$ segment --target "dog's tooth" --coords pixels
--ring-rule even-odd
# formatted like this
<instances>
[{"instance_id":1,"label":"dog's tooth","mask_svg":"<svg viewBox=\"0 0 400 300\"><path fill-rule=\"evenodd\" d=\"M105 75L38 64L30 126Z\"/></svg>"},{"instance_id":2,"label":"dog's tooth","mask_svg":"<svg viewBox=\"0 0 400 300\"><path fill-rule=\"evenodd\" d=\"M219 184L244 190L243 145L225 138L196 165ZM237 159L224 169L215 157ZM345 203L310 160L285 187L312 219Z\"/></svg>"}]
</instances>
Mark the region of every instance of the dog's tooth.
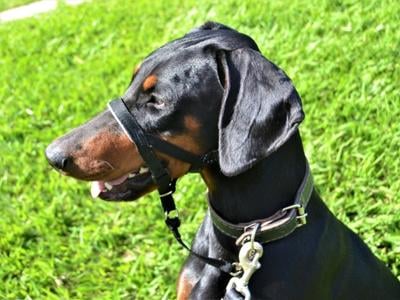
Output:
<instances>
[{"instance_id":1,"label":"dog's tooth","mask_svg":"<svg viewBox=\"0 0 400 300\"><path fill-rule=\"evenodd\" d=\"M128 178L132 178L135 177L136 174L134 173L130 173L128 176Z\"/></svg>"},{"instance_id":2,"label":"dog's tooth","mask_svg":"<svg viewBox=\"0 0 400 300\"><path fill-rule=\"evenodd\" d=\"M104 184L107 189L107 190L111 191L113 187L112 185L107 182L104 183L106 184Z\"/></svg>"},{"instance_id":3,"label":"dog's tooth","mask_svg":"<svg viewBox=\"0 0 400 300\"><path fill-rule=\"evenodd\" d=\"M142 167L141 169L140 167L139 173L142 174L148 172L149 169L144 167Z\"/></svg>"},{"instance_id":4,"label":"dog's tooth","mask_svg":"<svg viewBox=\"0 0 400 300\"><path fill-rule=\"evenodd\" d=\"M93 198L95 198L99 196L104 189L104 182L102 181L95 181L91 183L91 194Z\"/></svg>"}]
</instances>

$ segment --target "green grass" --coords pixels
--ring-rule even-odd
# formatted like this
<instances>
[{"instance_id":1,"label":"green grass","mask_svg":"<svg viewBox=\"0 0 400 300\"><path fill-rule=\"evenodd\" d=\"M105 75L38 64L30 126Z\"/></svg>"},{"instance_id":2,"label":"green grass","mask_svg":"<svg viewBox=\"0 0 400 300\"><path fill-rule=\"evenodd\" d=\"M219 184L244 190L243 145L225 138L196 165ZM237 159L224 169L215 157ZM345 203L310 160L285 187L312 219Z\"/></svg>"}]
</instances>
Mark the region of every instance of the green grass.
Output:
<instances>
[{"instance_id":1,"label":"green grass","mask_svg":"<svg viewBox=\"0 0 400 300\"><path fill-rule=\"evenodd\" d=\"M255 2L241 1L202 1L199 7L196 1L123 1L112 0L93 2L76 7L62 7L52 13L36 18L0 25L0 152L0 299L174 299L175 283L180 267L187 253L176 244L164 225L157 197L153 194L134 203L107 203L90 199L88 184L60 176L47 165L43 152L50 141L104 109L108 99L121 94L127 86L134 66L152 50L209 19L220 21L251 35L257 42L264 54L284 69L293 80L303 99L306 118L300 129L318 189L328 205L337 216L359 234L396 275L400 277L400 122L399 69L400 7L396 1L311 1L307 0ZM192 175L180 181L176 198L184 221L183 232L185 240L190 241L205 212L205 189L198 176Z\"/></svg>"},{"instance_id":2,"label":"green grass","mask_svg":"<svg viewBox=\"0 0 400 300\"><path fill-rule=\"evenodd\" d=\"M23 5L30 3L35 2L35 0L0 0L0 12L8 9Z\"/></svg>"}]
</instances>

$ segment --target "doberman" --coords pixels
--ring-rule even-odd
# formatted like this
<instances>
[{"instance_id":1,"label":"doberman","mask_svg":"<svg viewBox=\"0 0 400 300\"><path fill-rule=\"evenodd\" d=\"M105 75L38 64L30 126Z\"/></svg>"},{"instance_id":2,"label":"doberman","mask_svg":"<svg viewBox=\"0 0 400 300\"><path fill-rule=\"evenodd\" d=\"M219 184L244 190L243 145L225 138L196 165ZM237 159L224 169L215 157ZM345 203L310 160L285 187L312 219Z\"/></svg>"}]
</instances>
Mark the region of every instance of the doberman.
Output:
<instances>
[{"instance_id":1,"label":"doberman","mask_svg":"<svg viewBox=\"0 0 400 300\"><path fill-rule=\"evenodd\" d=\"M136 120L142 130L195 155L201 155L216 149L218 154L215 162L203 167L199 171L208 188L209 209L192 245L192 250L200 255L237 262L239 247L235 244L237 236L229 233L229 226L252 223L283 212L285 208L299 210L296 220L307 218L307 224L262 246L264 254L259 260L261 266L250 279L248 286L252 299L400 299L400 283L371 252L359 237L333 216L312 186L302 204L293 204L306 177L308 166L298 128L304 117L300 97L286 74L280 69L261 55L255 42L249 37L221 24L209 22L180 38L167 44L150 54L136 70L129 87L122 98L129 112ZM107 200L134 200L156 189L157 185L140 151L111 110L106 110L88 122L54 141L45 151L49 163L63 174L92 182L92 196ZM230 276L191 253L182 268L178 282L178 299L242 299L242 294L234 287L225 292ZM191 169L191 164L156 149L155 154L173 179L179 179ZM264 229L252 228L251 233L254 241Z\"/></svg>"}]
</instances>

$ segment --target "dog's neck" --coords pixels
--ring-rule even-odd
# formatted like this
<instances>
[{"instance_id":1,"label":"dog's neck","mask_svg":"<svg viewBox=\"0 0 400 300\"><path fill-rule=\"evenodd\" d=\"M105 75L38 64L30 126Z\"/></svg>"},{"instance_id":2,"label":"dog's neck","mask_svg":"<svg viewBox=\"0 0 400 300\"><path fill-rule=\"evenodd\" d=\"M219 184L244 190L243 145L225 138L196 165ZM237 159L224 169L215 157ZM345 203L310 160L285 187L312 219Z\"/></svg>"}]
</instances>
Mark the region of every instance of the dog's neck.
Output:
<instances>
[{"instance_id":1,"label":"dog's neck","mask_svg":"<svg viewBox=\"0 0 400 300\"><path fill-rule=\"evenodd\" d=\"M293 204L296 193L299 188L305 174L305 170L306 160L300 136L297 131L288 141L275 152L265 159L261 161L249 170L237 176L231 177L224 176L217 167L204 170L202 175L209 189L209 199L210 203L220 216L229 221L234 223L247 222L268 217L286 206Z\"/></svg>"}]
</instances>

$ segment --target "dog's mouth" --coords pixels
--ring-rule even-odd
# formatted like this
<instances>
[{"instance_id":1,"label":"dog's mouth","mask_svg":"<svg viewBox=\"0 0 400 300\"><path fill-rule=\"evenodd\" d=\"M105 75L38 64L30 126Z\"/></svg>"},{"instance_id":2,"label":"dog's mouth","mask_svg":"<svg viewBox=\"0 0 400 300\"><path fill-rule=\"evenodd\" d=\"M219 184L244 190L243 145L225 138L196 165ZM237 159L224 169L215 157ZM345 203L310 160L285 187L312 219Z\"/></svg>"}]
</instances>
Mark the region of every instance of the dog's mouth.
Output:
<instances>
[{"instance_id":1,"label":"dog's mouth","mask_svg":"<svg viewBox=\"0 0 400 300\"><path fill-rule=\"evenodd\" d=\"M120 201L134 200L153 190L155 187L151 174L148 168L143 166L137 170L131 172L111 181L91 181L91 194L94 199L98 197L104 200L115 201L122 200Z\"/></svg>"}]
</instances>

